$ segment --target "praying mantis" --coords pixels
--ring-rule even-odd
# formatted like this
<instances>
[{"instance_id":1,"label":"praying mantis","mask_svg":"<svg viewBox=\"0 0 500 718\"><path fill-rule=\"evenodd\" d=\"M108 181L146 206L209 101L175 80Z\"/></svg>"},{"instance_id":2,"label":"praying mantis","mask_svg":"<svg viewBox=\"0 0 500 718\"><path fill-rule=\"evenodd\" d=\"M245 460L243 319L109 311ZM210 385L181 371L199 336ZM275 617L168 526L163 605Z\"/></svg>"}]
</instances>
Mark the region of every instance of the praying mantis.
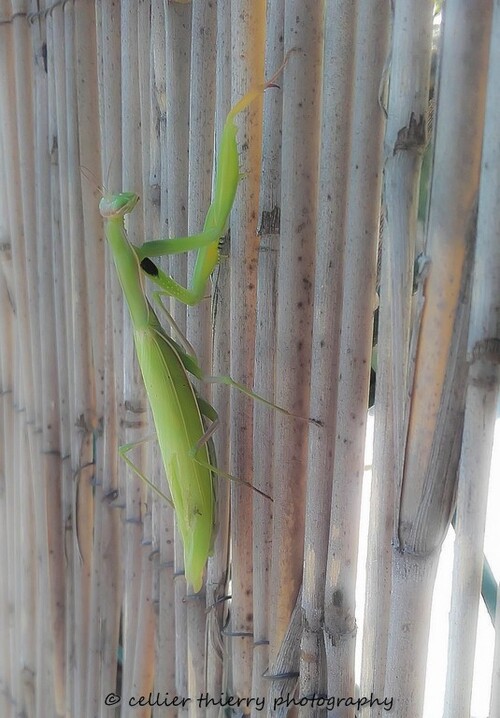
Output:
<instances>
[{"instance_id":1,"label":"praying mantis","mask_svg":"<svg viewBox=\"0 0 500 718\"><path fill-rule=\"evenodd\" d=\"M148 277L161 288L156 297L164 310L160 295L169 295L188 305L194 305L203 299L206 283L219 260L218 241L224 235L240 177L235 117L272 85L287 61L288 56L272 79L251 89L228 112L220 143L212 201L208 210L202 232L193 236L146 242L140 246L132 245L128 240L124 219L135 207L139 199L137 194L129 192L103 196L98 207L105 221L105 232L131 319L136 352L152 413L179 531L183 542L186 579L196 593L201 590L205 565L211 552L215 533L215 501L213 481L214 473L225 474L216 468L216 460L211 437L217 417L214 407L197 395L188 374L202 379L203 375L195 356L166 334L144 291L144 277ZM183 287L156 266L149 258L194 250L198 251L190 287ZM130 445L120 447L120 453L128 464L158 493L157 488L125 457ZM204 417L213 422L209 430L205 430ZM260 399L253 392L236 385L247 394ZM236 384L226 376L225 383ZM286 410L275 407L287 414Z\"/></svg>"}]
</instances>

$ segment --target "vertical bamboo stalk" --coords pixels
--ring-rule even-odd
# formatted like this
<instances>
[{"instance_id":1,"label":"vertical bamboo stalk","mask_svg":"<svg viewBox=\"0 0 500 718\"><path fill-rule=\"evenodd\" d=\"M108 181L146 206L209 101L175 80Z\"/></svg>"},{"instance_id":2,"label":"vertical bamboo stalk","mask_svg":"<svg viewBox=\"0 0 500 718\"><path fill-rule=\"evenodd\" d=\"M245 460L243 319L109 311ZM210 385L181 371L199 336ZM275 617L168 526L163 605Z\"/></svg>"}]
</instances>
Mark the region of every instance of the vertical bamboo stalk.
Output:
<instances>
[{"instance_id":1,"label":"vertical bamboo stalk","mask_svg":"<svg viewBox=\"0 0 500 718\"><path fill-rule=\"evenodd\" d=\"M68 228L67 207L67 186L62 177L67 158L66 141L66 125L62 120L65 110L64 50L61 38L64 34L62 11L60 7L50 18L47 24L47 52L49 79L49 136L51 140L51 151L50 184L52 232L51 245L51 260L54 266L62 267L62 271L53 273L54 310L55 318L55 343L58 396L58 448L60 456L60 520L62 524L61 546L64 571L61 602L64 607L64 614L61 618L64 641L64 685L65 701L63 712L67 710L71 702L73 684L69 658L73 623L73 597L71 589L73 568L72 541L68 540L73 510L72 483L69 458L71 445L69 367L67 352L67 304L70 298L65 296L67 256L66 232ZM54 43L54 35L59 39Z\"/></svg>"},{"instance_id":2,"label":"vertical bamboo stalk","mask_svg":"<svg viewBox=\"0 0 500 718\"><path fill-rule=\"evenodd\" d=\"M285 51L295 50L284 71L283 88L283 127L281 197L281 237L278 272L278 291L276 351L276 403L303 417L309 416L309 403L314 265L318 179L318 163L320 116L320 87L323 34L323 6L320 2L287 0L285 4L284 31ZM275 661L293 610L302 579L307 440L307 423L275 415L274 491L274 514L272 560L270 658Z\"/></svg>"},{"instance_id":3,"label":"vertical bamboo stalk","mask_svg":"<svg viewBox=\"0 0 500 718\"><path fill-rule=\"evenodd\" d=\"M71 421L73 428L71 444L71 467L73 476L74 534L74 609L75 625L73 647L78 678L73 696L73 710L75 714L85 715L88 697L86 689L87 684L88 626L90 612L93 524L93 490L91 484L93 469L93 439L91 429L94 417L95 399L91 360L91 346L90 321L85 268L84 225L79 158L77 63L78 32L75 26L75 12L72 4L64 4L65 63L66 78L65 95L65 113L67 133L67 173L69 214L68 219L69 264L66 268L70 280L67 288L69 324L71 330L67 333L68 345L68 360L70 367L70 383L74 388L72 394Z\"/></svg>"},{"instance_id":4,"label":"vertical bamboo stalk","mask_svg":"<svg viewBox=\"0 0 500 718\"><path fill-rule=\"evenodd\" d=\"M260 236L258 252L254 391L272 401L274 397L277 281L280 225L282 116L283 96L280 89L270 89L264 96L262 159L259 223L258 232ZM272 559L273 506L269 500L255 493L253 500L253 532L254 554L253 587L253 622L254 644L252 675L252 697L266 697L270 683L264 676L269 666L271 567ZM253 431L254 483L259 489L271 497L273 493L274 415L270 408L256 402L253 407L254 420ZM283 60L284 0L268 4L266 39L266 77L271 77ZM257 715L258 705L252 706L252 716Z\"/></svg>"},{"instance_id":5,"label":"vertical bamboo stalk","mask_svg":"<svg viewBox=\"0 0 500 718\"><path fill-rule=\"evenodd\" d=\"M66 130L57 123L61 104L61 85L65 84L62 63L63 54L60 50L61 38L55 29L55 17L52 13L47 19L47 68L49 84L48 113L48 130L50 158L50 204L51 226L50 261L53 267L62 267L63 271L54 271L51 277L54 301L54 369L57 373L58 402L55 408L57 412L57 450L59 458L58 496L59 512L59 545L57 555L60 562L59 613L58 635L56 644L62 655L59 659L65 671L61 678L65 699L61 709L59 700L59 710L63 715L69 704L72 684L68 678L70 674L67 647L69 642L71 606L68 577L72 575L71 551L67 542L68 534L68 518L72 512L70 485L71 481L68 458L70 447L68 367L66 350L67 346L65 314L64 278L64 261L62 249L64 232L62 207L66 194L60 181L61 165L66 155L63 149ZM60 8L57 14L59 27L62 28L62 14ZM53 37L58 37L57 48Z\"/></svg>"},{"instance_id":6,"label":"vertical bamboo stalk","mask_svg":"<svg viewBox=\"0 0 500 718\"><path fill-rule=\"evenodd\" d=\"M183 143L181 138L187 138L187 85L181 73L188 64L184 61L189 55L185 46L183 32L179 42L171 47L170 62L167 62L168 35L167 18L177 19L162 0L155 0L152 5L151 25L152 37L152 126L155 130L150 155L152 166L150 172L151 182L157 184L160 203L158 216L159 236L164 236L170 226L175 236L187 234L187 140ZM161 501L156 501L156 535L158 554L158 608L156 646L155 690L176 694L175 677L175 622L172 618L175 594L174 577L174 520L172 508ZM179 111L179 121L173 123L172 132L179 132L175 139L167 132L167 108L171 106L174 115ZM168 491L162 461L160 456L153 463L162 486ZM171 214L167 204L170 197L168 178L170 171L174 179L171 187L174 200ZM171 89L178 94L172 97L167 89L167 77L171 74ZM182 16L176 29L187 27ZM178 65L176 52L179 48L181 57Z\"/></svg>"},{"instance_id":7,"label":"vertical bamboo stalk","mask_svg":"<svg viewBox=\"0 0 500 718\"><path fill-rule=\"evenodd\" d=\"M379 103L378 92L388 48L389 5L384 0L368 0L359 2L356 37L352 138L348 184L342 313L333 487L330 521L330 549L328 557L325 597L325 637L328 673L328 695L354 696L354 658L356 630L355 617L355 591L359 530L359 521L371 358L373 315L375 298L376 254L379 224L384 116ZM338 708L339 716L353 716L354 708Z\"/></svg>"},{"instance_id":8,"label":"vertical bamboo stalk","mask_svg":"<svg viewBox=\"0 0 500 718\"><path fill-rule=\"evenodd\" d=\"M41 322L45 317L41 312L41 308L47 300L49 313L53 313L53 300L51 293L50 271L44 265L48 259L50 238L48 209L50 205L50 197L45 196L45 188L49 186L47 174L48 164L44 153L47 149L47 65L43 54L44 30L43 15L35 16L30 35L32 42L31 55L33 68L30 76L33 107L39 111L36 123L34 117L30 118L32 123L29 139L33 153L34 175L29 179L31 196L29 210L34 233L28 236L27 255L32 258L34 273L32 286L34 303L33 311L30 315L32 350L40 360L34 363L35 399L35 422L34 449L37 455L37 471L32 476L31 487L34 509L35 540L37 548L38 568L37 585L38 593L37 608L41 616L48 616L48 621L39 620L36 627L36 661L35 704L39 712L54 712L64 704L64 696L61 692L62 687L63 655L59 650L59 670L57 679L54 658L60 645L54 650L53 620L56 619L50 572L60 568L52 564L49 544L54 535L50 536L48 518L50 474L55 469L55 479L52 484L56 508L56 527L61 524L57 509L57 455L45 452L57 449L57 426L47 414L44 402L44 393L50 386L57 396L57 390L52 381L51 371L54 365L53 358L44 368L43 347L43 334L40 330ZM53 324L48 334L53 336ZM23 144L27 139L25 135L21 140ZM49 372L43 370L50 366Z\"/></svg>"},{"instance_id":9,"label":"vertical bamboo stalk","mask_svg":"<svg viewBox=\"0 0 500 718\"><path fill-rule=\"evenodd\" d=\"M469 373L467 390L462 450L458 477L452 600L451 605L448 662L444 717L463 718L469 715L473 680L477 625L483 564L483 549L490 468L500 377L500 133L497 114L500 98L500 6L497 2L493 11L480 186L477 229L477 238L468 346Z\"/></svg>"},{"instance_id":10,"label":"vertical bamboo stalk","mask_svg":"<svg viewBox=\"0 0 500 718\"><path fill-rule=\"evenodd\" d=\"M134 603L138 583L134 577L135 555L132 548L139 546L139 532L133 523L129 523L129 494L133 485L140 491L116 454L118 446L128 440L126 402L134 406L131 396L126 393L126 383L130 372L125 372L125 367L133 361L133 350L130 335L126 341L126 318L124 312L123 297L109 251L106 250L107 281L108 355L111 359L107 371L107 384L104 446L106 461L110 462L118 475L118 483L109 489L119 492L113 506L124 510L120 535L121 544L120 589L118 595L122 594L121 611L115 618L115 630L120 632L121 646L114 645L115 653L109 653L110 667L117 658L117 648L121 654L121 668L119 678L123 695L130 695L135 647L133 643L133 625ZM102 31L100 37L100 46L102 54L101 93L102 172L109 184L108 191L119 191L135 186L130 178L131 159L124 157L122 149L124 145L124 123L122 116L132 101L128 96L127 67L122 68L122 42L129 43L128 33L121 34L123 8L107 1L101 6L102 18ZM127 139L133 135L132 150L137 146L137 139L133 133L127 133ZM121 167L128 167L129 174L126 179ZM127 706L122 706L122 714L127 715ZM138 217L130 217L136 222ZM133 535L129 537L132 528Z\"/></svg>"},{"instance_id":11,"label":"vertical bamboo stalk","mask_svg":"<svg viewBox=\"0 0 500 718\"><path fill-rule=\"evenodd\" d=\"M46 565L40 526L41 505L40 492L31 503L28 498L33 496L35 477L32 473L33 460L39 445L35 429L40 428L40 383L35 381L39 355L37 311L37 287L34 197L34 182L32 65L25 60L31 56L29 28L26 22L27 3L18 3L10 24L2 28L6 37L2 37L3 63L6 73L1 72L4 83L3 96L7 113L4 119L4 147L8 177L7 190L14 276L14 299L17 317L16 328L17 360L21 368L16 371L15 394L16 408L20 413L16 419L14 434L14 450L17 454L12 477L19 477L14 486L13 499L13 554L16 558L13 575L13 597L14 615L11 672L11 693L20 710L29 709L34 697L34 684L31 677L37 672L38 658L36 640L43 631L38 612L43 608L35 603L33 589L34 582L33 567ZM40 564L34 562L35 551L30 554L24 541L21 527L25 525L31 510L29 538L40 548ZM36 578L43 595L43 567ZM20 660L23 653L28 667L25 673L20 666ZM28 617L36 617L28 630Z\"/></svg>"},{"instance_id":12,"label":"vertical bamboo stalk","mask_svg":"<svg viewBox=\"0 0 500 718\"><path fill-rule=\"evenodd\" d=\"M66 673L65 677L66 711L71 711L74 697L76 676L72 668L74 651L75 603L73 576L76 569L74 565L76 541L74 530L77 530L75 511L75 500L72 449L75 415L75 394L72 351L73 324L72 311L70 226L69 187L68 175L69 167L69 137L66 109L66 90L65 25L63 7L56 7L51 14L51 21L48 26L47 53L52 66L55 98L54 102L53 135L56 139L57 153L52 190L53 232L53 263L61 269L54 274L55 288L57 357L60 406L60 449L63 463L62 486L62 497L64 526L65 586L65 614L66 636L65 657ZM51 29L56 40L52 42Z\"/></svg>"},{"instance_id":13,"label":"vertical bamboo stalk","mask_svg":"<svg viewBox=\"0 0 500 718\"><path fill-rule=\"evenodd\" d=\"M152 627L151 603L146 601L151 589L150 566L144 564L147 555L141 547L144 497L146 493L141 481L130 471L126 471L125 494L126 498L125 577L123 632L125 653L123 678L125 695L148 695L153 685L154 646L152 640L147 641ZM141 97L143 93L144 69L149 67L149 41L140 31L142 14L146 9L144 3L122 6L121 22L122 118L122 144L130 149L122 156L123 187L140 187L143 191L143 167L144 137L141 127L143 119L149 132L148 107L145 116L141 111ZM123 356L125 381L126 435L127 443L143 439L145 430L146 406L144 387L135 355L130 320L126 311L124 326ZM129 215L129 228L131 239L140 243L144 235L144 214L146 210L143 206L143 211ZM136 450L134 460L148 474L149 468L144 465L146 451L142 446L140 451ZM135 708L124 708L125 715L137 714L146 716L150 712L147 707ZM142 626L147 636L140 635ZM144 86L149 89L149 78Z\"/></svg>"},{"instance_id":14,"label":"vertical bamboo stalk","mask_svg":"<svg viewBox=\"0 0 500 718\"><path fill-rule=\"evenodd\" d=\"M115 369L119 364L116 353L121 324L117 306L120 302L121 292L107 246L104 249L105 281L104 314L105 320L103 436L100 446L102 454L97 451L96 462L101 465L102 487L101 501L109 507L102 529L102 555L98 557L96 569L106 578L102 582L100 613L101 647L101 672L98 696L99 705L103 705L107 694L118 688L118 667L119 637L123 591L123 576L121 516L121 505L118 459L118 448L120 441L118 426L119 409L117 405L123 395L119 390L122 385ZM116 29L120 27L120 8L114 3L105 2L96 5L97 34L96 43L98 63L98 88L99 100L101 177L110 184L109 191L119 190L118 179L121 175L121 150L120 113L121 83L116 81L110 83L107 78L119 75L120 61L119 34Z\"/></svg>"},{"instance_id":15,"label":"vertical bamboo stalk","mask_svg":"<svg viewBox=\"0 0 500 718\"><path fill-rule=\"evenodd\" d=\"M192 21L190 95L189 144L189 233L200 232L211 197L213 161L216 51L216 30L217 8L215 3L194 3ZM199 696L205 688L206 606L202 596L190 598L187 607L188 675L188 696ZM196 348L201 367L210 367L212 340L210 302L206 301L187 310L187 335ZM188 283L191 279L196 254L192 252L188 259ZM190 708L190 716L198 715L199 707L193 702Z\"/></svg>"},{"instance_id":16,"label":"vertical bamboo stalk","mask_svg":"<svg viewBox=\"0 0 500 718\"><path fill-rule=\"evenodd\" d=\"M216 4L208 3L194 3L192 21L189 138L189 233L199 232L202 227L211 196L213 164L216 50ZM193 340L202 367L210 367L211 351L211 343L210 302L203 302L195 307L188 307L187 316L188 337ZM188 282L192 274L196 253L191 253L188 258Z\"/></svg>"},{"instance_id":17,"label":"vertical bamboo stalk","mask_svg":"<svg viewBox=\"0 0 500 718\"><path fill-rule=\"evenodd\" d=\"M141 509L143 490L137 477L122 463L120 467L125 500L123 541L124 545L124 592L122 626L123 652L122 692L131 695L141 691L141 687L134 683L134 660L136 648L136 620L140 603L140 582L139 578L141 529L142 514ZM121 100L122 174L120 188L141 186L141 145L138 64L137 27L137 4L121 6ZM120 296L120 323L123 332L119 344L119 349L115 356L118 362L115 370L123 373L123 415L119 420L124 422L123 439L128 443L140 438L138 429L143 425L145 410L145 397L140 385L140 374L133 348L132 332L126 308ZM129 215L129 233L132 240L143 235L143 218L142 211ZM144 452L137 449L131 457L144 470L142 463ZM126 716L132 711L122 706L122 713ZM125 152L125 147L129 147L131 151Z\"/></svg>"},{"instance_id":18,"label":"vertical bamboo stalk","mask_svg":"<svg viewBox=\"0 0 500 718\"><path fill-rule=\"evenodd\" d=\"M161 158L162 172L161 227L168 230L170 237L187 235L188 224L189 146L189 83L191 56L192 4L184 6L173 3L164 3L167 63L166 61L165 75L166 89L165 107L166 116L160 137L162 154ZM184 570L182 541L175 527L173 511L168 508L168 520L163 537L166 565L172 564L172 573L169 566L165 581L172 575L174 579L173 594L169 600L173 603L175 614L175 650L172 655L175 660L175 686L177 695L188 696L187 655L187 621L186 586L182 575ZM169 259L169 270L181 284L187 285L187 259L185 255L177 255ZM179 302L171 302L173 315L182 330L186 331L186 308ZM166 603L160 609L160 624L164 633L171 619L166 612L170 604ZM180 715L186 715L188 711L181 708Z\"/></svg>"},{"instance_id":19,"label":"vertical bamboo stalk","mask_svg":"<svg viewBox=\"0 0 500 718\"><path fill-rule=\"evenodd\" d=\"M141 242L145 236L150 236L157 223L158 214L153 201L153 193L149 183L149 172L151 133L151 84L150 80L151 60L151 26L150 0L143 0L138 4L137 27L139 96L140 118L142 181L143 236L139 236L136 241ZM154 503L151 498L151 492L146 492L144 514L140 572L141 588L139 610L136 619L137 640L134 661L134 689L137 683L141 695L147 695L153 689L155 650L154 641L156 622L152 603L153 581L153 563L150 559L150 548L151 540L148 534L151 521L151 507ZM147 447L150 468L153 447L150 443ZM151 712L146 706L145 715ZM143 391L143 381L141 376L141 391Z\"/></svg>"},{"instance_id":20,"label":"vertical bamboo stalk","mask_svg":"<svg viewBox=\"0 0 500 718\"><path fill-rule=\"evenodd\" d=\"M44 331L40 332L42 436L41 449L43 460L40 481L40 490L43 503L43 540L46 550L49 620L46 624L48 650L45 651L45 662L50 663L54 682L54 699L56 712L62 716L65 706L65 636L64 531L61 498L61 479L59 396L57 369L57 356L56 327L54 322L46 322L46 317L55 315L53 274L54 270L52 241L53 233L51 218L50 170L51 154L54 150L54 140L49 134L49 75L53 76L52 58L46 54L47 42L45 18L33 24L33 55L35 59L35 101L37 109L37 117L35 143L35 168L37 181L35 187L39 290L39 310L38 319L40 326L46 325Z\"/></svg>"},{"instance_id":21,"label":"vertical bamboo stalk","mask_svg":"<svg viewBox=\"0 0 500 718\"><path fill-rule=\"evenodd\" d=\"M232 214L230 267L231 277L231 377L248 386L252 384L254 356L257 252L256 222L258 210L259 171L261 154L260 107L256 103L239 119L238 142L248 148L239 166L246 179L240 186ZM251 673L253 644L252 559L252 494L247 488L234 483L231 487L232 596L230 629L231 643L232 695L250 696L252 681ZM231 7L231 39L232 101L239 99L253 85L262 81L264 58L265 4L262 0L233 0ZM231 396L230 473L246 480L252 480L252 405L235 391Z\"/></svg>"},{"instance_id":22,"label":"vertical bamboo stalk","mask_svg":"<svg viewBox=\"0 0 500 718\"><path fill-rule=\"evenodd\" d=\"M105 312L101 311L105 303L104 291L105 275L104 238L102 219L98 211L98 195L91 181L82 181L83 221L87 295L89 301L90 333L95 391L94 415L90 418L93 431L94 468L94 526L91 563L89 641L87 657L87 715L92 717L103 703L104 696L113 688L116 672L116 655L118 620L116 616L110 616L110 610L117 614L116 599L117 570L106 565L107 545L116 538L116 518L110 516L112 509L104 497L104 466L101 457L103 437L97 429L102 420L104 409L104 364ZM99 134L97 45L96 40L96 10L91 4L75 5L76 52L79 59L77 67L78 134L81 166L97 173L101 164ZM110 638L114 661L107 653L106 638ZM103 600L105 596L110 598L110 603Z\"/></svg>"},{"instance_id":23,"label":"vertical bamboo stalk","mask_svg":"<svg viewBox=\"0 0 500 718\"><path fill-rule=\"evenodd\" d=\"M0 559L5 578L0 589L0 633L4 638L0 651L0 710L4 715L8 715L9 705L9 693L12 687L11 663L13 635L11 614L14 568L17 556L13 546L15 521L14 508L12 504L12 493L16 486L13 470L14 460L14 428L17 420L14 402L14 376L13 365L15 354L15 341L14 336L15 318L13 288L7 280L12 274L10 236L8 224L8 209L3 190L0 194L0 335L2 339L0 343L0 524ZM0 186L5 187L7 182L4 160L3 135L0 130Z\"/></svg>"},{"instance_id":24,"label":"vertical bamboo stalk","mask_svg":"<svg viewBox=\"0 0 500 718\"><path fill-rule=\"evenodd\" d=\"M191 48L192 4L165 3L166 58L165 77L166 82L165 115L161 145L162 155L162 196L161 200L162 218L162 229L168 230L170 237L187 235L188 226L189 151L189 123ZM186 254L173 255L169 260L170 271L180 283L186 286L188 279ZM171 302L173 315L182 330L186 328L186 307L179 302Z\"/></svg>"},{"instance_id":25,"label":"vertical bamboo stalk","mask_svg":"<svg viewBox=\"0 0 500 718\"><path fill-rule=\"evenodd\" d=\"M9 199L9 170L11 166L9 159L9 134L11 129L6 111L12 81L6 82L10 75L9 59L10 41L10 27L5 23L0 29L0 63L5 70L0 75L0 181L2 188L0 195L1 210L0 263L1 312L0 316L2 336L5 331L5 342L0 342L1 394L2 414L0 460L0 490L2 517L1 525L2 539L2 557L4 561L6 581L2 584L1 609L2 634L5 638L1 652L1 707L7 712L12 697L13 683L12 661L14 654L14 640L13 621L9 611L14 599L14 570L15 564L11 557L15 554L12 545L14 538L11 521L15 520L11 492L15 485L12 481L15 458L15 434L14 429L18 418L16 414L15 358L17 353L17 327L15 321L15 292L13 284L14 273L12 263L11 233Z\"/></svg>"},{"instance_id":26,"label":"vertical bamboo stalk","mask_svg":"<svg viewBox=\"0 0 500 718\"><path fill-rule=\"evenodd\" d=\"M4 144L5 148L14 153L16 167L10 167L8 188L14 182L12 190L16 195L15 202L17 206L11 205L11 211L15 212L11 219L22 220L22 226L17 230L18 238L12 237L13 258L16 272L22 271L21 278L18 275L16 292L20 318L19 327L25 347L38 347L37 334L39 329L37 322L30 322L30 317L36 315L37 310L36 253L28 243L35 235L35 218L33 182L34 174L34 157L33 146L34 138L33 121L32 72L31 65L25 61L31 55L29 29L26 23L25 16L28 6L27 2L19 2L16 8L17 13L12 20L12 31L6 42L12 41L11 49L7 46L8 57L6 62L7 76L11 78L10 88L11 92L7 107L16 109L16 129L12 128L9 139L12 145ZM38 364L28 350L21 358L23 365L22 373L28 422L40 422L39 392L36 388L40 386L36 381ZM12 120L13 115L9 112L8 125Z\"/></svg>"},{"instance_id":27,"label":"vertical bamboo stalk","mask_svg":"<svg viewBox=\"0 0 500 718\"><path fill-rule=\"evenodd\" d=\"M214 488L216 497L217 525L213 556L208 563L206 587L207 625L206 674L206 691L213 696L219 696L227 687L228 668L227 663L227 654L222 633L228 617L229 546L230 494L230 482L222 477L214 476ZM220 250L221 262L213 280L212 307L213 344L212 349L212 373L217 376L230 374L230 267L227 258L228 234ZM220 0L217 4L216 67L215 147L218 148L226 116L231 104L231 0ZM221 422L221 429L214 434L215 453L218 465L224 470L229 466L229 422L230 388L222 385L212 385L212 401ZM206 718L217 718L219 711L218 706L209 706L206 710Z\"/></svg>"},{"instance_id":28,"label":"vertical bamboo stalk","mask_svg":"<svg viewBox=\"0 0 500 718\"><path fill-rule=\"evenodd\" d=\"M356 13L352 3L342 1L327 4L325 11L325 31L320 165L312 353L311 402L310 415L321 421L322 426L309 426L308 473L304 551L304 578L302 600L304 622L301 644L300 695L324 694L326 690L326 669L323 640L324 596L328 551L329 527L334 455L337 392L339 365L340 324L342 313L343 264L345 248L347 184L352 114L354 36Z\"/></svg>"},{"instance_id":29,"label":"vertical bamboo stalk","mask_svg":"<svg viewBox=\"0 0 500 718\"><path fill-rule=\"evenodd\" d=\"M14 445L17 460L13 464L12 477L21 477L21 481L15 481L15 494L12 518L14 523L17 545L13 544L15 561L20 570L19 582L16 587L15 604L16 608L16 620L20 615L21 621L16 627L16 650L13 654L13 677L20 689L18 696L20 699L19 706L23 706L27 713L34 714L35 704L40 713L45 709L45 703L36 700L36 691L39 684L46 689L45 695L49 701L53 694L51 682L45 681L43 674L38 668L37 640L38 628L43 607L37 599L43 590L43 580L37 531L37 527L33 519L36 514L36 503L31 479L33 469L31 463L29 437L22 414L15 418L17 426L13 433L16 438ZM25 657L21 668L21 656ZM17 609L18 604L22 610Z\"/></svg>"}]
</instances>

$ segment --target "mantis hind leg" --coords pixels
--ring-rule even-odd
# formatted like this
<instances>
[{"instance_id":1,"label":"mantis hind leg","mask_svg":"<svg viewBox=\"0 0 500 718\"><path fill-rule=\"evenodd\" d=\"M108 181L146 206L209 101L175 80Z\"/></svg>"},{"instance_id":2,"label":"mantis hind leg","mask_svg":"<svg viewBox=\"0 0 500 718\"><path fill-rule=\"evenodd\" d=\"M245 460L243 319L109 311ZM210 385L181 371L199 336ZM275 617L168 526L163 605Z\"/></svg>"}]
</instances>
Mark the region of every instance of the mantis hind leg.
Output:
<instances>
[{"instance_id":1,"label":"mantis hind leg","mask_svg":"<svg viewBox=\"0 0 500 718\"><path fill-rule=\"evenodd\" d=\"M211 422L206 431L196 444L190 451L191 457L201 466L207 469L213 473L236 483L247 487L267 499L272 500L270 496L253 485L249 482L223 471L215 465L215 453L213 449L212 437L219 425L219 420L216 410L204 399L197 397L198 406L202 415L210 420ZM137 476L158 496L169 504L174 509L173 503L132 461L127 455L132 449L149 441L155 438L151 436L138 441L120 446L118 450L121 457ZM197 457L198 450L208 443L209 449L209 455L210 459L213 463L206 462ZM220 377L224 379L228 379L228 377Z\"/></svg>"},{"instance_id":2,"label":"mantis hind leg","mask_svg":"<svg viewBox=\"0 0 500 718\"><path fill-rule=\"evenodd\" d=\"M190 451L190 455L199 465L211 471L212 473L239 484L247 487L267 499L272 500L270 496L256 487L251 483L240 478L225 472L215 465L215 452L213 447L212 438L220 423L216 410L205 400L197 397L198 404L202 415L211 420L210 424L205 432L194 447ZM197 457L198 450L207 443L208 445L209 456L212 463L205 462Z\"/></svg>"},{"instance_id":3,"label":"mantis hind leg","mask_svg":"<svg viewBox=\"0 0 500 718\"><path fill-rule=\"evenodd\" d=\"M153 436L149 436L136 442L125 444L119 447L118 450L120 456L134 473L160 498L168 503L174 509L173 503L170 498L165 495L133 462L127 455L131 450L139 446L156 438Z\"/></svg>"},{"instance_id":4,"label":"mantis hind leg","mask_svg":"<svg viewBox=\"0 0 500 718\"><path fill-rule=\"evenodd\" d=\"M286 416L310 422L321 426L322 424L319 420L312 418L304 417L288 410L266 399L253 391L244 385L236 381L228 375L224 376L203 376L202 381L206 383L220 384L232 387L238 390L245 395L277 411Z\"/></svg>"},{"instance_id":5,"label":"mantis hind leg","mask_svg":"<svg viewBox=\"0 0 500 718\"><path fill-rule=\"evenodd\" d=\"M224 376L205 376L197 361L195 352L193 348L181 331L173 318L164 305L160 297L169 294L162 291L158 291L153 294L156 301L163 311L170 325L179 339L185 351L178 347L180 357L186 369L197 378L203 382L209 384L217 384L229 386L238 390L250 398L256 400L288 417L299 419L303 421L307 421L316 425L321 426L322 424L319 420L312 418L302 416L294 413L266 399L242 384L238 382L228 375ZM198 403L203 402L206 407L215 412L211 405L198 397ZM216 420L209 414L204 414L213 421Z\"/></svg>"},{"instance_id":6,"label":"mantis hind leg","mask_svg":"<svg viewBox=\"0 0 500 718\"><path fill-rule=\"evenodd\" d=\"M211 471L212 473L217 475L243 486L245 486L267 499L272 501L272 498L267 494L249 482L245 480L223 471L218 467L210 463L204 461L196 456L199 449L205 443L209 442L210 447L211 439L219 424L218 419L210 425L205 433L191 450L190 453L194 461L195 461L201 466ZM212 459L212 452L209 447L209 455Z\"/></svg>"}]
</instances>

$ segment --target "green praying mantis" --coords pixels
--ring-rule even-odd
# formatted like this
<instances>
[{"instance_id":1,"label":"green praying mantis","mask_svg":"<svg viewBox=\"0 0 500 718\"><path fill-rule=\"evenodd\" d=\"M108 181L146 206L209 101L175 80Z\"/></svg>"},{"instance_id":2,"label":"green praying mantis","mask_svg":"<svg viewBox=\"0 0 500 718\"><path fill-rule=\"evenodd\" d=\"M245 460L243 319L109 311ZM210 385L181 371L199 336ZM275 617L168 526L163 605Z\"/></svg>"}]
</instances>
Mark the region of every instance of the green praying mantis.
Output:
<instances>
[{"instance_id":1,"label":"green praying mantis","mask_svg":"<svg viewBox=\"0 0 500 718\"><path fill-rule=\"evenodd\" d=\"M171 338L164 330L144 291L144 277L148 277L160 287L156 298L165 311L159 295L171 296L188 305L195 305L203 298L207 281L219 260L218 244L225 231L240 177L235 118L269 87L274 86L274 82L286 63L286 59L271 80L249 90L232 108L227 117L220 142L212 201L208 210L202 232L192 236L146 242L140 246L133 246L128 239L123 218L133 210L140 197L131 192L102 196L99 207L104 220L107 239L131 318L136 352L152 413L175 514L184 549L185 577L196 593L202 588L205 565L211 552L215 533L215 501L213 481L214 473L225 474L218 470L211 435L217 419L216 409L197 395L188 374L203 380L203 374L194 355ZM185 288L157 267L149 258L194 250L198 251L190 287ZM131 445L120 447L120 454L153 490L160 492L125 456ZM249 390L237 385L248 395L259 398ZM204 417L213 423L206 431ZM237 384L227 377L220 379L226 383ZM286 410L275 407L287 414Z\"/></svg>"}]
</instances>

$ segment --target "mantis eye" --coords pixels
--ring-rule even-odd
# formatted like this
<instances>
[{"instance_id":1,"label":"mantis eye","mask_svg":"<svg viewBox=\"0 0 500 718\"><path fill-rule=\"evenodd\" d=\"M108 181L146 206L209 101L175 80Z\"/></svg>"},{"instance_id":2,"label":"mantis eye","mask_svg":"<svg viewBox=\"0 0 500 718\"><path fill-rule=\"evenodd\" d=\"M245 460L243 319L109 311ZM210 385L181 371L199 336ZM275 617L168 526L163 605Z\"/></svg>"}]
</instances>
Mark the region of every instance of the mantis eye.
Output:
<instances>
[{"instance_id":1,"label":"mantis eye","mask_svg":"<svg viewBox=\"0 0 500 718\"><path fill-rule=\"evenodd\" d=\"M137 194L129 192L123 192L118 194L105 196L100 200L99 208L101 215L106 218L121 217L131 212L139 200L139 196Z\"/></svg>"}]
</instances>

